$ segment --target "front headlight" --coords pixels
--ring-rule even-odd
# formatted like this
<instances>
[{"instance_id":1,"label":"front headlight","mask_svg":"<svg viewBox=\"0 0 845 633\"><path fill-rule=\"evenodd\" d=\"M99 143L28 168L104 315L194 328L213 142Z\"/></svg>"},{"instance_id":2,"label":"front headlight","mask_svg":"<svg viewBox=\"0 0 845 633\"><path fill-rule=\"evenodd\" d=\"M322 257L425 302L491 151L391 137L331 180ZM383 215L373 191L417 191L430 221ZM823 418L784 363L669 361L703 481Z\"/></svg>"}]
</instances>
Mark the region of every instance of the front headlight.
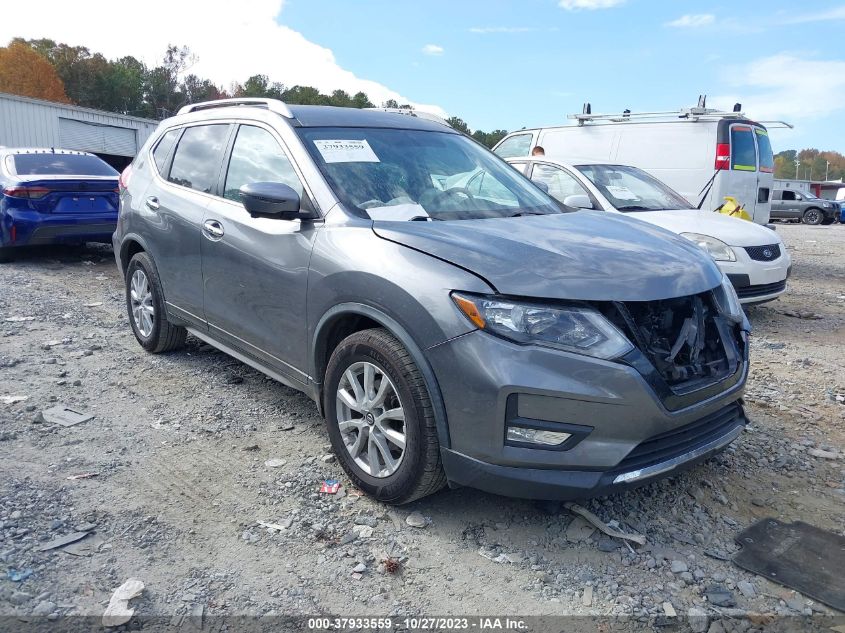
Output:
<instances>
[{"instance_id":1,"label":"front headlight","mask_svg":"<svg viewBox=\"0 0 845 633\"><path fill-rule=\"evenodd\" d=\"M706 251L717 261L737 261L732 248L722 241L710 236L694 233L681 233L680 235L693 242Z\"/></svg>"},{"instance_id":2,"label":"front headlight","mask_svg":"<svg viewBox=\"0 0 845 633\"><path fill-rule=\"evenodd\" d=\"M526 302L517 302L495 298L452 293L453 300L462 313L479 328L520 343L532 343L551 346L568 351L604 359L617 358L634 348L622 333L600 313L590 308L580 306L556 307Z\"/></svg>"},{"instance_id":3,"label":"front headlight","mask_svg":"<svg viewBox=\"0 0 845 633\"><path fill-rule=\"evenodd\" d=\"M824 204L823 202L823 207L828 208L832 207L831 206L831 204L826 202Z\"/></svg>"},{"instance_id":4,"label":"front headlight","mask_svg":"<svg viewBox=\"0 0 845 633\"><path fill-rule=\"evenodd\" d=\"M746 318L741 304L735 289L733 285L727 277L723 274L721 286L714 291L720 308L723 314L736 323L741 323Z\"/></svg>"}]
</instances>

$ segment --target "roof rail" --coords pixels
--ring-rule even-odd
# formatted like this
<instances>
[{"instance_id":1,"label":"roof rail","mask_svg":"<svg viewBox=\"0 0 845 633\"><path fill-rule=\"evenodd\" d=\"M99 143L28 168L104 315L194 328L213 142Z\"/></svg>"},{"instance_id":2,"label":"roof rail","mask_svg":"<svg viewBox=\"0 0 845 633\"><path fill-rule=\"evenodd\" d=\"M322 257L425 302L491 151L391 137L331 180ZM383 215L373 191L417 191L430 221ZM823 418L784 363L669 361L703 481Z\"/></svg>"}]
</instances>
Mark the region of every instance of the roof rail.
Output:
<instances>
[{"instance_id":1,"label":"roof rail","mask_svg":"<svg viewBox=\"0 0 845 633\"><path fill-rule=\"evenodd\" d=\"M617 114L594 114L588 113L570 114L566 118L577 120L579 125L594 121L619 123L637 119L649 119L674 118L694 120L705 119L738 118L745 118L745 113L738 111L723 111L699 107L685 108L675 111L633 112L628 111Z\"/></svg>"},{"instance_id":2,"label":"roof rail","mask_svg":"<svg viewBox=\"0 0 845 633\"><path fill-rule=\"evenodd\" d=\"M177 114L180 115L208 109L235 106L245 106L262 107L279 114L286 118L294 118L294 116L286 104L280 100L267 98L231 98L201 102L187 105L180 108Z\"/></svg>"},{"instance_id":3,"label":"roof rail","mask_svg":"<svg viewBox=\"0 0 845 633\"><path fill-rule=\"evenodd\" d=\"M789 129L794 129L794 125L784 121L778 120L772 120L768 121L757 121L768 128L773 128L780 129L784 128Z\"/></svg>"},{"instance_id":4,"label":"roof rail","mask_svg":"<svg viewBox=\"0 0 845 633\"><path fill-rule=\"evenodd\" d=\"M378 111L415 117L427 120L444 125L448 127L451 127L447 121L441 117L435 114L427 112L415 110L408 108L396 108L374 107L370 107L365 110Z\"/></svg>"}]
</instances>

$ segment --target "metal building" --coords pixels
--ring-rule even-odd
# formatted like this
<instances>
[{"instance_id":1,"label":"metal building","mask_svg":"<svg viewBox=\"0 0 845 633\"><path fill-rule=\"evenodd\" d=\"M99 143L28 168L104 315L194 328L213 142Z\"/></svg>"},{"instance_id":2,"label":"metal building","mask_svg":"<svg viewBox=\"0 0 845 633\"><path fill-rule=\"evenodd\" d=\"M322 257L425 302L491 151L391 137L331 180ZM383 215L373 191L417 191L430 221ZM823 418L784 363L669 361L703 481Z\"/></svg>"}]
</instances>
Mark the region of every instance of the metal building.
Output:
<instances>
[{"instance_id":1,"label":"metal building","mask_svg":"<svg viewBox=\"0 0 845 633\"><path fill-rule=\"evenodd\" d=\"M97 155L120 171L130 162L147 138L158 125L157 121L4 93L0 93L0 146L15 147L40 147L86 151Z\"/></svg>"}]
</instances>

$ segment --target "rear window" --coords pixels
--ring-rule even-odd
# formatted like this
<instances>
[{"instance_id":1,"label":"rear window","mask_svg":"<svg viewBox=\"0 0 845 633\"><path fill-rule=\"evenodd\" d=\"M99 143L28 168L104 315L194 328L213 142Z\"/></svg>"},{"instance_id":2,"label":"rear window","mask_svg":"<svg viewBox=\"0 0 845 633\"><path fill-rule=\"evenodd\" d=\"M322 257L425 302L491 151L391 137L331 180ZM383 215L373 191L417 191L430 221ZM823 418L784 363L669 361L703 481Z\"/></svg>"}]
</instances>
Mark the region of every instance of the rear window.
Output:
<instances>
[{"instance_id":1,"label":"rear window","mask_svg":"<svg viewBox=\"0 0 845 633\"><path fill-rule=\"evenodd\" d=\"M164 174L167 159L173 146L181 133L181 129L176 129L167 132L158 143L153 152L153 158L157 169L160 174Z\"/></svg>"},{"instance_id":2,"label":"rear window","mask_svg":"<svg viewBox=\"0 0 845 633\"><path fill-rule=\"evenodd\" d=\"M172 163L168 179L170 182L206 193L210 193L216 182L225 143L229 130L229 124L214 124L212 125L203 125L187 128L179 141Z\"/></svg>"},{"instance_id":3,"label":"rear window","mask_svg":"<svg viewBox=\"0 0 845 633\"><path fill-rule=\"evenodd\" d=\"M757 162L755 142L751 127L734 125L731 129L731 167L733 170L750 171L756 171L757 167Z\"/></svg>"},{"instance_id":4,"label":"rear window","mask_svg":"<svg viewBox=\"0 0 845 633\"><path fill-rule=\"evenodd\" d=\"M773 173L774 169L774 163L773 152L767 132L760 128L755 128L758 147L760 172Z\"/></svg>"},{"instance_id":5,"label":"rear window","mask_svg":"<svg viewBox=\"0 0 845 633\"><path fill-rule=\"evenodd\" d=\"M532 134L521 134L506 139L494 150L497 155L503 158L519 157L528 155L532 139Z\"/></svg>"},{"instance_id":6,"label":"rear window","mask_svg":"<svg viewBox=\"0 0 845 633\"><path fill-rule=\"evenodd\" d=\"M42 175L47 176L63 175L86 176L97 176L118 177L118 172L102 160L93 155L40 153L38 154L16 154L12 156L15 173L20 176Z\"/></svg>"}]
</instances>

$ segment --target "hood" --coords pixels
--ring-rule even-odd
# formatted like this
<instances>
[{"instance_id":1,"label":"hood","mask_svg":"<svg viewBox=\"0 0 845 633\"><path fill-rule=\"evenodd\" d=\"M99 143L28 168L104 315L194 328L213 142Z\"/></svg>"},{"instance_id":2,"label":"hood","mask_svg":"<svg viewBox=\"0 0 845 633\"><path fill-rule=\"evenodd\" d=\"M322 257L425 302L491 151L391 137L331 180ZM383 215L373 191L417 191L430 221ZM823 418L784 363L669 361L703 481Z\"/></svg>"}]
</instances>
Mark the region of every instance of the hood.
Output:
<instances>
[{"instance_id":1,"label":"hood","mask_svg":"<svg viewBox=\"0 0 845 633\"><path fill-rule=\"evenodd\" d=\"M731 246L743 247L781 244L781 238L776 232L756 223L720 214L712 211L692 210L671 210L630 213L629 216L661 227L676 233L692 232L713 237L722 241Z\"/></svg>"},{"instance_id":2,"label":"hood","mask_svg":"<svg viewBox=\"0 0 845 633\"><path fill-rule=\"evenodd\" d=\"M397 222L375 221L372 228L378 236L445 260L481 276L501 294L540 298L606 301L648 301L701 293L721 283L721 273L710 256L692 242L659 228L618 215L584 210L583 212L537 216L434 222Z\"/></svg>"}]
</instances>

